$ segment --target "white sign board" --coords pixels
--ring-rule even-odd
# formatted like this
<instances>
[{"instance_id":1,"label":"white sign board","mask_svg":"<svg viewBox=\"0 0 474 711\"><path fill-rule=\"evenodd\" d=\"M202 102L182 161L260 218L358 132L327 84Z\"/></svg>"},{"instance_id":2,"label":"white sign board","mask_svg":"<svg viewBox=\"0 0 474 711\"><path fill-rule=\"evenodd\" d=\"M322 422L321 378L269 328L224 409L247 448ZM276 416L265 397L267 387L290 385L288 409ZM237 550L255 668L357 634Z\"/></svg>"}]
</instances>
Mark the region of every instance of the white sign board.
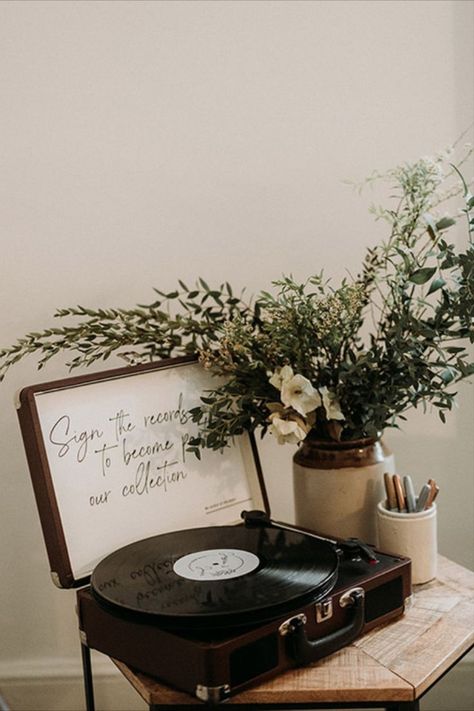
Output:
<instances>
[{"instance_id":1,"label":"white sign board","mask_svg":"<svg viewBox=\"0 0 474 711\"><path fill-rule=\"evenodd\" d=\"M198 364L193 362L147 370L133 370L116 377L109 370L110 376L75 385L42 390L37 386L31 389L39 427L36 434L45 453L72 573L76 580L87 576L105 555L129 543L157 534L185 528L227 524L238 521L243 509L262 508L263 502L250 440L246 435L222 453L203 449L201 459L186 451L188 439L198 431L188 411L200 403L200 395L215 385L215 380Z\"/></svg>"}]
</instances>

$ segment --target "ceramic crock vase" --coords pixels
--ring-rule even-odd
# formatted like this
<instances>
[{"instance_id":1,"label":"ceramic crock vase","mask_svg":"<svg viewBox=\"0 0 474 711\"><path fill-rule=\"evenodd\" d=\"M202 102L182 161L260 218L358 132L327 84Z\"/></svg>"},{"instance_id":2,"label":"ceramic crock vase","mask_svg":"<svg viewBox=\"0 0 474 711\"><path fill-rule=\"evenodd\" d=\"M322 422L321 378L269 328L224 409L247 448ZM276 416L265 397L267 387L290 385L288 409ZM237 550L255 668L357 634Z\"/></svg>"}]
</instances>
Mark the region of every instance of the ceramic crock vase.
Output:
<instances>
[{"instance_id":1,"label":"ceramic crock vase","mask_svg":"<svg viewBox=\"0 0 474 711\"><path fill-rule=\"evenodd\" d=\"M293 482L295 506L295 523L299 526L310 529L327 536L344 538L355 537L369 543L376 543L376 506L384 497L383 472L394 473L394 459L392 454L380 439L364 439L339 442L313 439L310 434L300 447L293 457Z\"/></svg>"}]
</instances>

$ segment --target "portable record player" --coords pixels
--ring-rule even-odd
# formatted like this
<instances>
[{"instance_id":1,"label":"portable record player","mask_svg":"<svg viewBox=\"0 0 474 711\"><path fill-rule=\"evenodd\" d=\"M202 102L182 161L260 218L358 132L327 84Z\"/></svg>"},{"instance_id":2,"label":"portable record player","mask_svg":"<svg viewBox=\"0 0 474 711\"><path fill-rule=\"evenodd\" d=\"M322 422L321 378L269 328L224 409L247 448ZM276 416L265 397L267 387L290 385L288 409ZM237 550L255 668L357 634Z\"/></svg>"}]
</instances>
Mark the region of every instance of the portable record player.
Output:
<instances>
[{"instance_id":1,"label":"portable record player","mask_svg":"<svg viewBox=\"0 0 474 711\"><path fill-rule=\"evenodd\" d=\"M186 452L186 445L195 430L188 413L211 382L210 377L192 357L56 381L23 389L20 394L19 417L54 582L61 587L78 587L77 606L82 643L213 704L259 681L331 653L373 627L401 615L411 591L409 560L384 554L357 540L336 541L271 520L256 446L252 436L242 436L224 453L204 452L201 461Z\"/></svg>"}]
</instances>

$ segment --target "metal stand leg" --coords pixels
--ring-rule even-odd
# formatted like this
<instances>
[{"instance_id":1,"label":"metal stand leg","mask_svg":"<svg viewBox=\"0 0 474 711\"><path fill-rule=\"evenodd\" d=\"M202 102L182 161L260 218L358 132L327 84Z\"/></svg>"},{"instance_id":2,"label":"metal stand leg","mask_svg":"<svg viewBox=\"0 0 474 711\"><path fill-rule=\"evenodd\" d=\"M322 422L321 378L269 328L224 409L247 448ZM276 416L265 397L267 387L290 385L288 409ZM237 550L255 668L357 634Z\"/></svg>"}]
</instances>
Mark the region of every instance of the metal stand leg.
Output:
<instances>
[{"instance_id":1,"label":"metal stand leg","mask_svg":"<svg viewBox=\"0 0 474 711\"><path fill-rule=\"evenodd\" d=\"M90 649L87 645L81 643L82 662L86 705L86 711L95 711L93 684Z\"/></svg>"}]
</instances>

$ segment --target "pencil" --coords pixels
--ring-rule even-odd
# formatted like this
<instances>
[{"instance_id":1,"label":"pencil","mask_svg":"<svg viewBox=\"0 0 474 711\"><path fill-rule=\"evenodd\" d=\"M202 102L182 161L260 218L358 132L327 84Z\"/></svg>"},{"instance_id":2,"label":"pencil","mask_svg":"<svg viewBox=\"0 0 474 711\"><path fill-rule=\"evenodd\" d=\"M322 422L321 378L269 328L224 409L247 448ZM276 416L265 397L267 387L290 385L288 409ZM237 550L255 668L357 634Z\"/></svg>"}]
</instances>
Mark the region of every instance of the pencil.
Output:
<instances>
[{"instance_id":1,"label":"pencil","mask_svg":"<svg viewBox=\"0 0 474 711\"><path fill-rule=\"evenodd\" d=\"M396 496L395 489L392 478L390 474L386 472L384 475L384 481L387 497L387 507L389 510L393 510L397 509L397 500Z\"/></svg>"},{"instance_id":2,"label":"pencil","mask_svg":"<svg viewBox=\"0 0 474 711\"><path fill-rule=\"evenodd\" d=\"M395 474L393 476L393 482L395 490L398 506L399 511L402 512L407 510L406 501L405 495L402 483L399 475Z\"/></svg>"}]
</instances>

